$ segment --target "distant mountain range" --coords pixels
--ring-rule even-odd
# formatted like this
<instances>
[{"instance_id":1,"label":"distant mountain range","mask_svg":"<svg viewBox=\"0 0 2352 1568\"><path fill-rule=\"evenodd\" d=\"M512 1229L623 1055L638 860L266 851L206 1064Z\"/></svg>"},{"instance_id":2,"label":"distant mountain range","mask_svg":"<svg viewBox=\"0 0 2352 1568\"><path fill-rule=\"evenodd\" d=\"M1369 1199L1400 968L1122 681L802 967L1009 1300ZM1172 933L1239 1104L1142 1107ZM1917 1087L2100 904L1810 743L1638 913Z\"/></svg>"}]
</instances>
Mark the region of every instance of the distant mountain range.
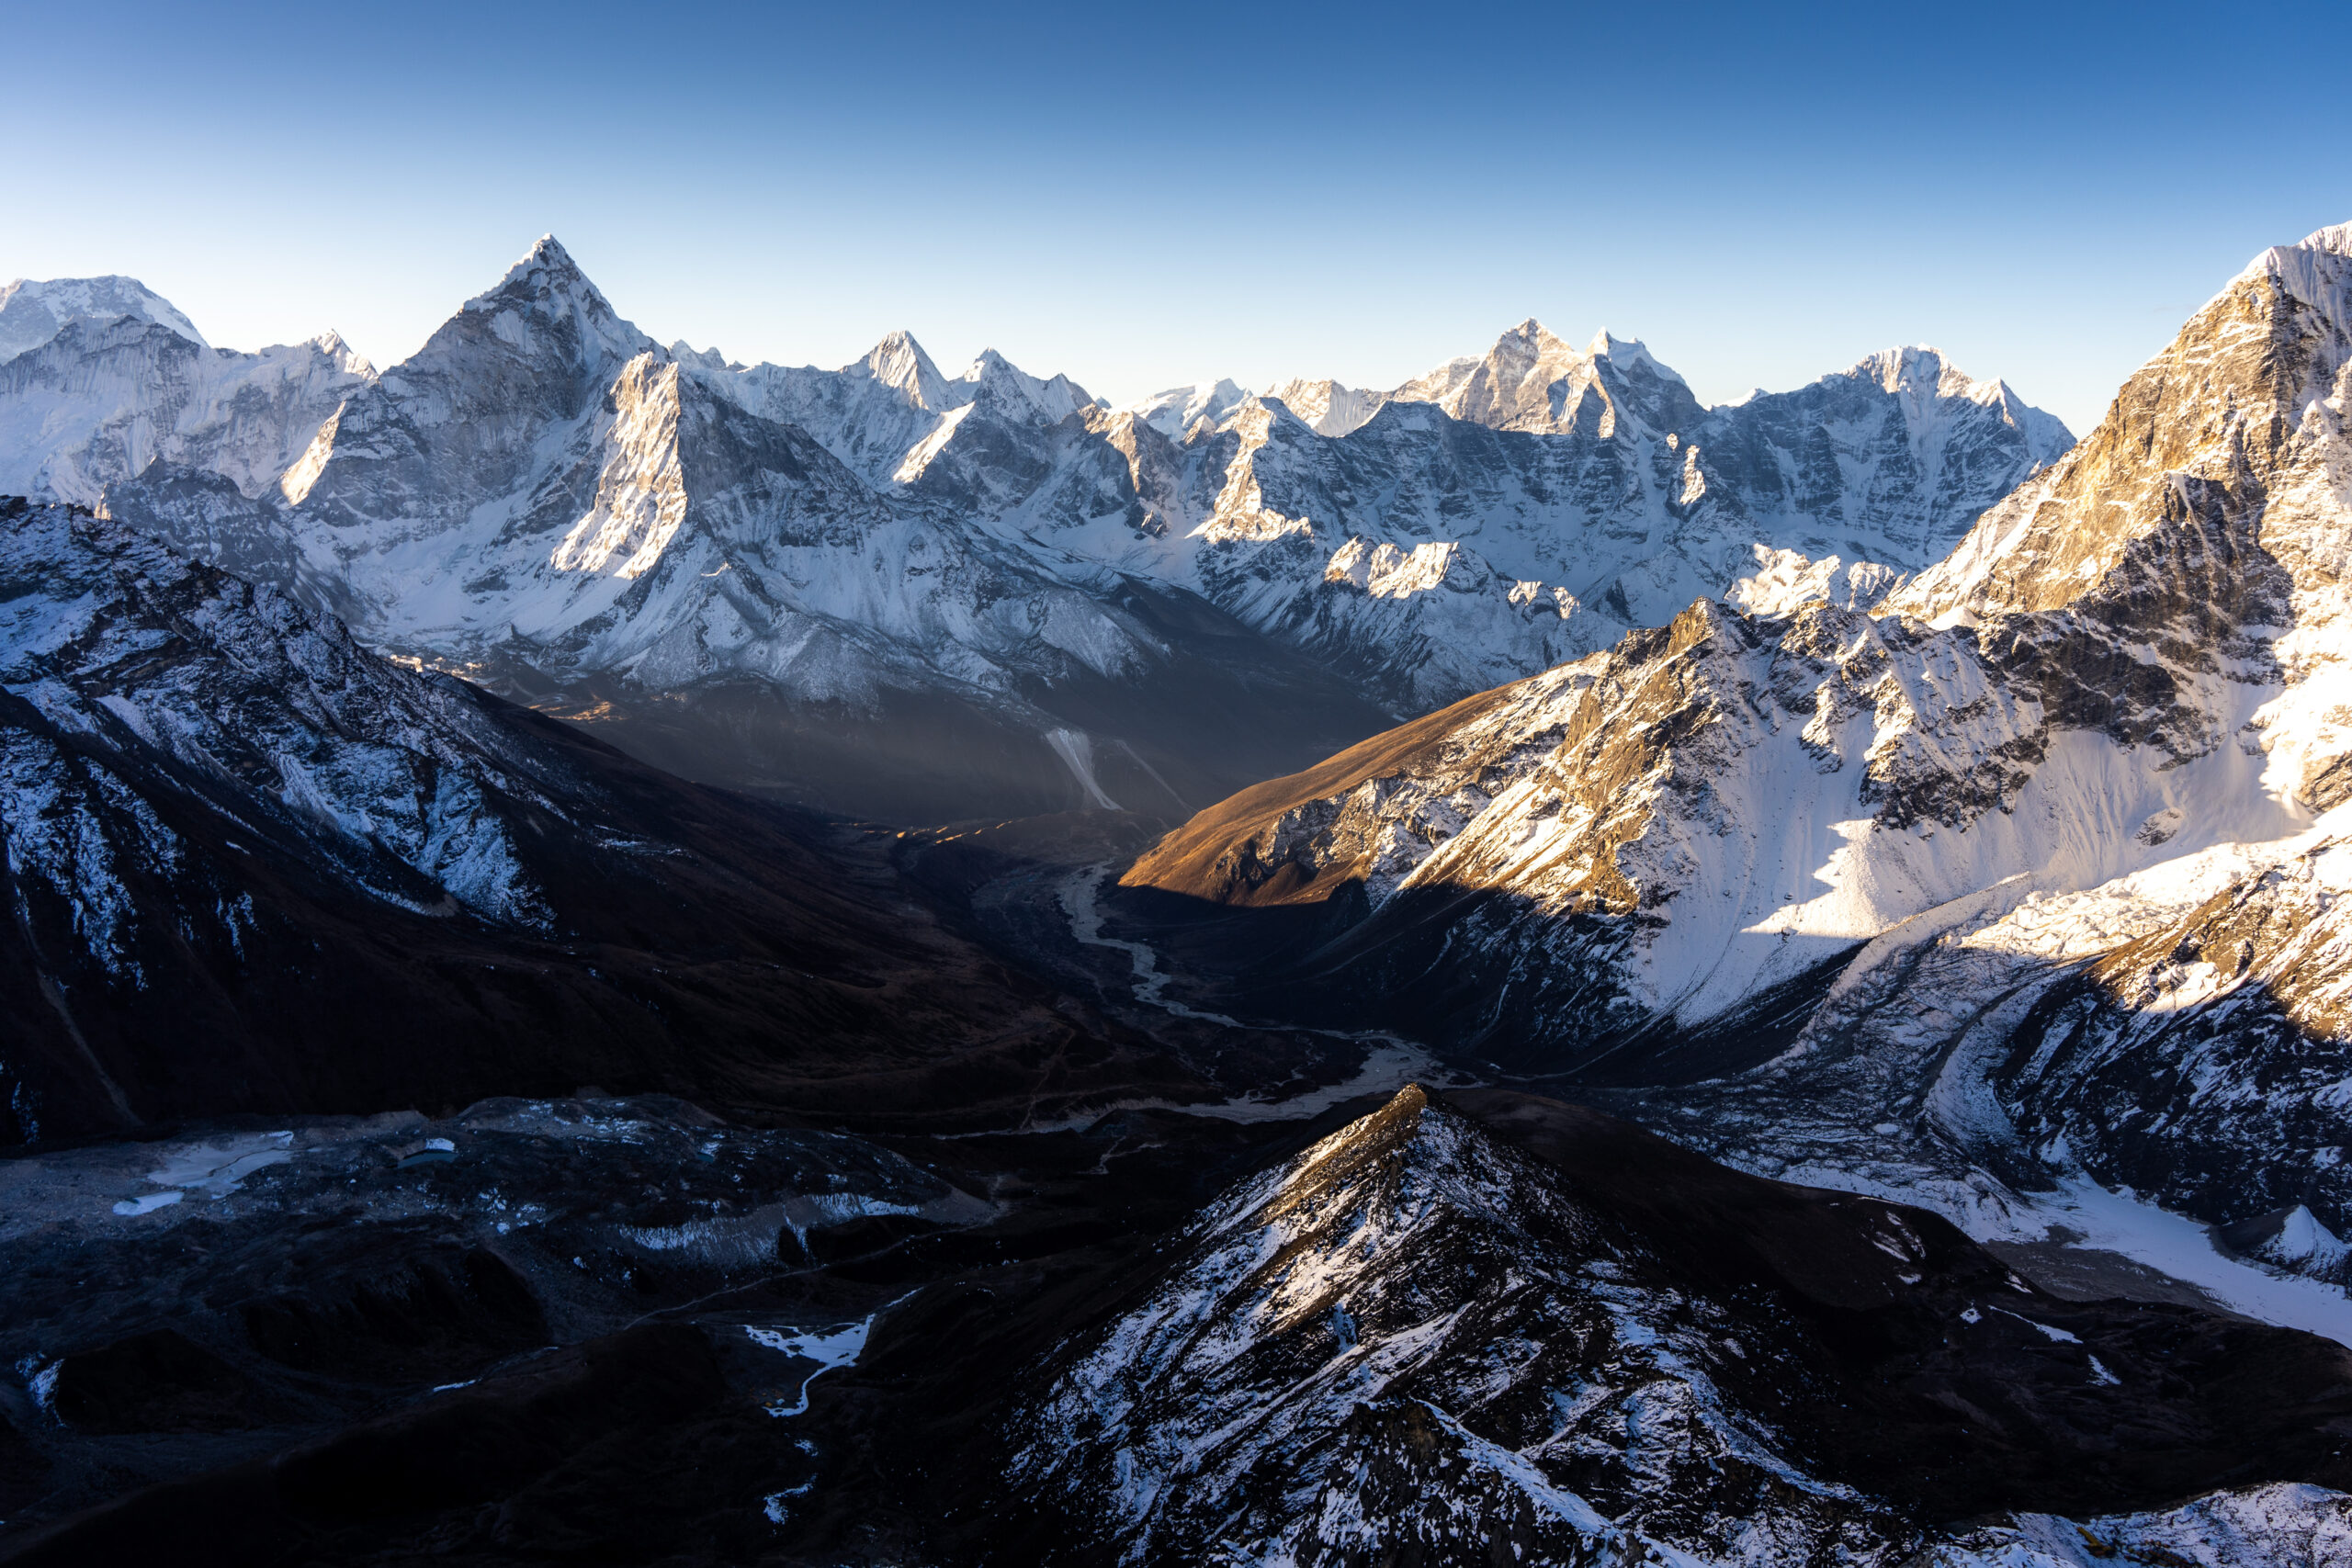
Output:
<instances>
[{"instance_id":1,"label":"distant mountain range","mask_svg":"<svg viewBox=\"0 0 2352 1568\"><path fill-rule=\"evenodd\" d=\"M603 723L641 755L695 775L868 817L923 821L1108 803L1177 817L1416 713L1605 646L1709 594L1767 609L1818 593L1865 605L1947 550L1986 507L2071 445L2058 422L1923 350L1894 350L1800 390L1709 411L1641 346L1602 334L1581 353L1528 321L1490 349L1385 393L1297 380L1257 396L1225 381L1112 410L1061 375L1040 381L991 352L950 378L903 333L842 370L741 366L638 333L548 238L406 361L379 373L333 336L250 355L211 348L175 309L126 278L11 285L0 318L0 491L91 505L340 616L371 645L460 672L550 711Z\"/></svg>"}]
</instances>

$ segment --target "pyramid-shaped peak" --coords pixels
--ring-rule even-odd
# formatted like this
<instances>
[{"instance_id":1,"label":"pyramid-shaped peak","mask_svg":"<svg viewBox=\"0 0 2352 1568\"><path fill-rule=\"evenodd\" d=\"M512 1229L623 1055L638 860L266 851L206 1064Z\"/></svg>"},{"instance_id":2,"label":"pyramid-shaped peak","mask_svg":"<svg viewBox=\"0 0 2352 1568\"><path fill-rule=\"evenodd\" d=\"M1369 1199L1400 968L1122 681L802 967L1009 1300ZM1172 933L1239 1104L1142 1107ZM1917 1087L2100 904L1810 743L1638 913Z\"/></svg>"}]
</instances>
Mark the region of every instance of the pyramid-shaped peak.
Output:
<instances>
[{"instance_id":1,"label":"pyramid-shaped peak","mask_svg":"<svg viewBox=\"0 0 2352 1568\"><path fill-rule=\"evenodd\" d=\"M595 375L605 375L630 357L660 347L619 315L552 235L545 235L490 290L469 300L419 354L418 360L428 361L448 349L453 341L444 336L455 329L464 340L478 336L480 326L464 326L469 318L490 317L490 336L503 342L509 352Z\"/></svg>"},{"instance_id":2,"label":"pyramid-shaped peak","mask_svg":"<svg viewBox=\"0 0 2352 1568\"><path fill-rule=\"evenodd\" d=\"M950 403L945 378L911 333L902 329L888 332L863 359L846 369L863 372L875 380L904 393L918 405L929 409L943 409Z\"/></svg>"},{"instance_id":3,"label":"pyramid-shaped peak","mask_svg":"<svg viewBox=\"0 0 2352 1568\"><path fill-rule=\"evenodd\" d=\"M492 299L510 305L518 298L541 299L567 298L610 312L610 306L564 247L550 234L545 234L504 274L496 287L467 303L469 309L483 308Z\"/></svg>"},{"instance_id":4,"label":"pyramid-shaped peak","mask_svg":"<svg viewBox=\"0 0 2352 1568\"><path fill-rule=\"evenodd\" d=\"M349 372L372 378L377 374L371 362L342 337L338 332L331 328L309 341L319 353Z\"/></svg>"},{"instance_id":5,"label":"pyramid-shaped peak","mask_svg":"<svg viewBox=\"0 0 2352 1568\"><path fill-rule=\"evenodd\" d=\"M1489 361L1517 362L1538 366L1577 362L1580 357L1574 347L1544 326L1538 320L1531 316L1500 333L1486 358Z\"/></svg>"},{"instance_id":6,"label":"pyramid-shaped peak","mask_svg":"<svg viewBox=\"0 0 2352 1568\"><path fill-rule=\"evenodd\" d=\"M1044 380L1025 373L993 348L985 348L958 380L972 387L975 397L984 393L994 399L1016 398L1028 403L1038 415L1050 422L1058 420L1094 400L1062 373Z\"/></svg>"},{"instance_id":7,"label":"pyramid-shaped peak","mask_svg":"<svg viewBox=\"0 0 2352 1568\"><path fill-rule=\"evenodd\" d=\"M1509 329L1498 342L1517 341L1537 345L1558 344L1564 347L1568 346L1564 340L1545 327L1538 319L1530 316Z\"/></svg>"}]
</instances>

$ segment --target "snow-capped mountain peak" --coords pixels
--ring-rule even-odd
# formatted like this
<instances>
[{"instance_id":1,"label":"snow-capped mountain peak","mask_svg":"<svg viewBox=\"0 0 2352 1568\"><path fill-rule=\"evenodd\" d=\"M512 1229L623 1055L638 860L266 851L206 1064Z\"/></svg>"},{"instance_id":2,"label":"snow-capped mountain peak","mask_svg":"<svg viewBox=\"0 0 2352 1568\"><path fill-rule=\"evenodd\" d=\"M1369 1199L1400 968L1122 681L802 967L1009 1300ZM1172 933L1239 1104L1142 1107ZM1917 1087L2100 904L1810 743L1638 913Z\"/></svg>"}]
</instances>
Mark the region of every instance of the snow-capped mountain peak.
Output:
<instances>
[{"instance_id":1,"label":"snow-capped mountain peak","mask_svg":"<svg viewBox=\"0 0 2352 1568\"><path fill-rule=\"evenodd\" d=\"M860 370L878 383L897 389L917 407L940 412L956 405L956 391L914 337L903 329L891 331L860 361L844 368L844 374L854 374Z\"/></svg>"},{"instance_id":2,"label":"snow-capped mountain peak","mask_svg":"<svg viewBox=\"0 0 2352 1568\"><path fill-rule=\"evenodd\" d=\"M1551 396L1551 389L1589 376L1587 357L1530 317L1504 332L1483 356L1457 358L1388 394L1388 400L1435 403L1455 418L1501 428L1546 428L1556 421L1558 400Z\"/></svg>"},{"instance_id":3,"label":"snow-capped mountain peak","mask_svg":"<svg viewBox=\"0 0 2352 1568\"><path fill-rule=\"evenodd\" d=\"M1262 397L1281 402L1321 435L1337 437L1348 434L1368 422L1385 401L1388 395L1370 389L1349 387L1329 378L1294 378L1269 389Z\"/></svg>"},{"instance_id":4,"label":"snow-capped mountain peak","mask_svg":"<svg viewBox=\"0 0 2352 1568\"><path fill-rule=\"evenodd\" d=\"M1044 380L1021 370L992 347L983 351L958 379L970 388L969 400L990 400L1009 410L1023 407L1046 424L1056 423L1080 409L1093 404L1095 400L1063 373Z\"/></svg>"},{"instance_id":5,"label":"snow-capped mountain peak","mask_svg":"<svg viewBox=\"0 0 2352 1568\"><path fill-rule=\"evenodd\" d=\"M2352 221L2321 228L2292 246L2271 246L2256 255L2215 299L2224 298L2241 283L2266 276L2290 280L2312 277L2312 262L2320 254L2352 259ZM2307 302L2319 303L2319 299L2304 294Z\"/></svg>"},{"instance_id":6,"label":"snow-capped mountain peak","mask_svg":"<svg viewBox=\"0 0 2352 1568\"><path fill-rule=\"evenodd\" d=\"M307 341L307 344L341 370L356 376L372 378L376 372L370 361L332 328Z\"/></svg>"},{"instance_id":7,"label":"snow-capped mountain peak","mask_svg":"<svg viewBox=\"0 0 2352 1568\"><path fill-rule=\"evenodd\" d=\"M95 277L44 280L16 279L0 289L0 363L49 342L69 323L78 321L100 321L127 317L157 323L202 348L211 346L187 316L136 279L119 275Z\"/></svg>"},{"instance_id":8,"label":"snow-capped mountain peak","mask_svg":"<svg viewBox=\"0 0 2352 1568\"><path fill-rule=\"evenodd\" d=\"M1194 423L1205 418L1213 425L1222 423L1250 392L1229 378L1202 381L1168 389L1117 412L1129 413L1173 440L1181 440ZM1341 431L1327 431L1323 434L1345 434Z\"/></svg>"},{"instance_id":9,"label":"snow-capped mountain peak","mask_svg":"<svg viewBox=\"0 0 2352 1568\"><path fill-rule=\"evenodd\" d=\"M1657 364L1643 340L1620 338L1606 327L1597 332L1583 352L1584 358L1597 360L1611 360L1623 366L1645 362Z\"/></svg>"},{"instance_id":10,"label":"snow-capped mountain peak","mask_svg":"<svg viewBox=\"0 0 2352 1568\"><path fill-rule=\"evenodd\" d=\"M1636 340L1621 339L1603 330L1581 351L1530 317L1502 333L1484 356L1458 358L1385 395L1385 401L1433 403L1455 419L1504 430L1555 434L1583 427L1605 439L1614 434L1620 414L1633 412L1642 427L1661 435L1694 425L1702 412L1685 383Z\"/></svg>"},{"instance_id":11,"label":"snow-capped mountain peak","mask_svg":"<svg viewBox=\"0 0 2352 1568\"><path fill-rule=\"evenodd\" d=\"M618 314L552 234L543 236L489 292L471 298L410 365L429 358L467 316L491 316L492 334L518 355L541 361L551 355L569 360L585 372L608 377L628 359L658 345Z\"/></svg>"}]
</instances>

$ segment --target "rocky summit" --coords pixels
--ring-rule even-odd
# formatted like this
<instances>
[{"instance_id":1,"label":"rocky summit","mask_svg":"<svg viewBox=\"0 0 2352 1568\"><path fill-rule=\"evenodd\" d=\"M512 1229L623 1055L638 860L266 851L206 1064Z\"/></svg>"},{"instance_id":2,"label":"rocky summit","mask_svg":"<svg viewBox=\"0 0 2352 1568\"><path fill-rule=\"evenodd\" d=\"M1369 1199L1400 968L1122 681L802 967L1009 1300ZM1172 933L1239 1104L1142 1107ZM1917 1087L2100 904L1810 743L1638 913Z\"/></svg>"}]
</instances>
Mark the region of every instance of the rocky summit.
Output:
<instances>
[{"instance_id":1,"label":"rocky summit","mask_svg":"<svg viewBox=\"0 0 2352 1568\"><path fill-rule=\"evenodd\" d=\"M1532 320L1400 387L1207 378L1119 407L988 351L952 374L902 331L840 369L744 362L640 333L551 236L388 368L337 338L235 352L131 277L18 281L0 300L0 1563L515 1563L1670 1568L2310 1568L2352 1562L2352 946L2339 906L2352 885L2352 227L2261 254L2126 383L2087 438L1927 346L1888 348L1801 388L1710 405L1638 339L1566 340Z\"/></svg>"}]
</instances>

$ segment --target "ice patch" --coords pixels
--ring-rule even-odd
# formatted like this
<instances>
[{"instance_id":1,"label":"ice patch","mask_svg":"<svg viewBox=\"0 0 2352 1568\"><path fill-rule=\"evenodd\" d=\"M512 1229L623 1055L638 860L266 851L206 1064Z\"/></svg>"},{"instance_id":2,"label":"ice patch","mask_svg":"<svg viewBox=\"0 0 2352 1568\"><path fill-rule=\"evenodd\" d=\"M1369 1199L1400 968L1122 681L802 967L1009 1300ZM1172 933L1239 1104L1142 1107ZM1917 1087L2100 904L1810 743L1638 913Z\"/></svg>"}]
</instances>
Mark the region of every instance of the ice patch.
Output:
<instances>
[{"instance_id":1,"label":"ice patch","mask_svg":"<svg viewBox=\"0 0 2352 1568\"><path fill-rule=\"evenodd\" d=\"M795 1401L788 1406L777 1400L764 1406L771 1416L788 1417L801 1414L808 1407L810 1384L826 1371L854 1364L865 1348L874 1324L890 1308L887 1308L857 1322L825 1329L809 1330L786 1327L744 1326L744 1334L753 1343L784 1355L812 1359L820 1364L802 1379Z\"/></svg>"},{"instance_id":2,"label":"ice patch","mask_svg":"<svg viewBox=\"0 0 2352 1568\"><path fill-rule=\"evenodd\" d=\"M119 1216L131 1217L145 1214L183 1201L185 1193L178 1190L170 1190L117 1201L112 1206L112 1212Z\"/></svg>"},{"instance_id":3,"label":"ice patch","mask_svg":"<svg viewBox=\"0 0 2352 1568\"><path fill-rule=\"evenodd\" d=\"M179 1145L167 1150L162 1166L147 1173L145 1179L153 1184L204 1191L217 1199L236 1191L244 1179L261 1168L289 1162L294 1156L291 1148L294 1134L288 1130L206 1143Z\"/></svg>"}]
</instances>

